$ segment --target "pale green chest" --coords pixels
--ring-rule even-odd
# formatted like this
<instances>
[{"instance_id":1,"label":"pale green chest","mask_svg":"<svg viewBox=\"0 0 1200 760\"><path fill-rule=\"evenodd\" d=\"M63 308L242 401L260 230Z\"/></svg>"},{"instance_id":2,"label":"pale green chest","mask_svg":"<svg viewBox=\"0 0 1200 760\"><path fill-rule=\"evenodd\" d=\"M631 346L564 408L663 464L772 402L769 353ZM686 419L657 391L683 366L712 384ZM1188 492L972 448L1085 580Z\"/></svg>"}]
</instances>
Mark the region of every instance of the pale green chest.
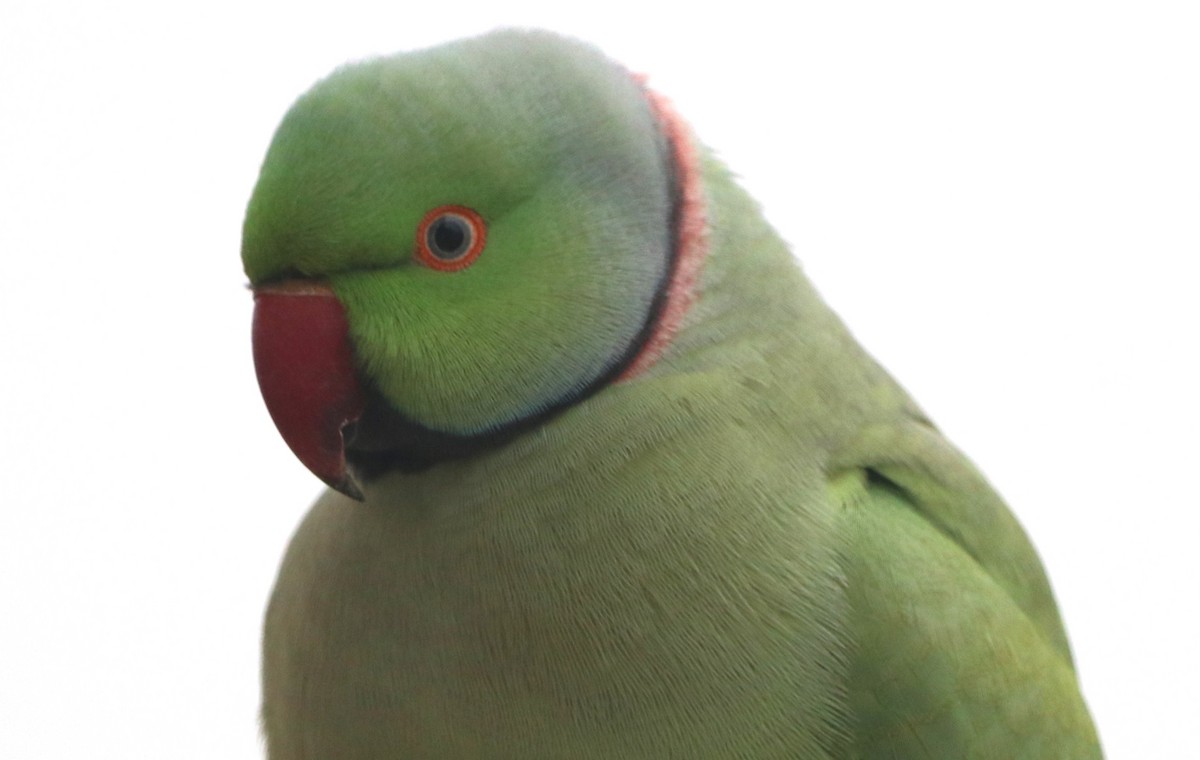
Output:
<instances>
[{"instance_id":1,"label":"pale green chest","mask_svg":"<svg viewBox=\"0 0 1200 760\"><path fill-rule=\"evenodd\" d=\"M387 503L354 505L332 496L315 505L289 552L266 626L266 711L273 758L307 757L303 746L342 757L420 756L725 757L751 750L758 757L799 757L829 743L839 704L846 615L819 473L778 445L765 445L733 423L675 424L670 410L653 430L618 425L592 430L585 446L563 446L554 427L506 455L515 459L389 482ZM538 462L538 445L552 445L557 456Z\"/></svg>"}]
</instances>

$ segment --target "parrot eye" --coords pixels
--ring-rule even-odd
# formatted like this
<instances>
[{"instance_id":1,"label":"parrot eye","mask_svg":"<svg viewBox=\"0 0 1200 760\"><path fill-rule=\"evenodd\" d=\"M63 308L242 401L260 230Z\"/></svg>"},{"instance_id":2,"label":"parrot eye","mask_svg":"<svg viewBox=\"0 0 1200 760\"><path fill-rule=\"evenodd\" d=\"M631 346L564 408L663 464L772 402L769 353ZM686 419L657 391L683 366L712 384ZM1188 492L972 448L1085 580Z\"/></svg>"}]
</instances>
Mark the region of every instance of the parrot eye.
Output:
<instances>
[{"instance_id":1,"label":"parrot eye","mask_svg":"<svg viewBox=\"0 0 1200 760\"><path fill-rule=\"evenodd\" d=\"M417 229L417 259L423 264L439 271L457 271L470 265L480 254L486 241L486 227L483 220L476 211L462 206L448 205L434 208L425 215Z\"/></svg>"}]
</instances>

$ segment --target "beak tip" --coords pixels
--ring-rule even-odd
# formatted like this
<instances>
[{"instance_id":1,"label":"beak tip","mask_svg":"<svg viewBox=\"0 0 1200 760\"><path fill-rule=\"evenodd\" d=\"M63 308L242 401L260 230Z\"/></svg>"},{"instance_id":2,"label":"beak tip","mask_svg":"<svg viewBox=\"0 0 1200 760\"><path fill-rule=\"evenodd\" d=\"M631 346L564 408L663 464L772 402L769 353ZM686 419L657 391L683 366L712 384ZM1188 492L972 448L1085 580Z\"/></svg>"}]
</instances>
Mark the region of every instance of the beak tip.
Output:
<instances>
[{"instance_id":1,"label":"beak tip","mask_svg":"<svg viewBox=\"0 0 1200 760\"><path fill-rule=\"evenodd\" d=\"M337 480L331 479L325 481L328 486L334 490L358 502L364 502L365 498L358 481L347 470Z\"/></svg>"}]
</instances>

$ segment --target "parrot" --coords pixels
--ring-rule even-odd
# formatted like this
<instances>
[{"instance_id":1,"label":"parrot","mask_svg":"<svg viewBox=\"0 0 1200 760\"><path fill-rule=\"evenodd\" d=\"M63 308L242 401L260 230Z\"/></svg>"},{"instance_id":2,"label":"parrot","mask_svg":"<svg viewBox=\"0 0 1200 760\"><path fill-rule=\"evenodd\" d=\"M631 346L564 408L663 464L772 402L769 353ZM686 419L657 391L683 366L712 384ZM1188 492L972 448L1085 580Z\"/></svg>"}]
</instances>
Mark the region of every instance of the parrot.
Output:
<instances>
[{"instance_id":1,"label":"parrot","mask_svg":"<svg viewBox=\"0 0 1200 760\"><path fill-rule=\"evenodd\" d=\"M262 646L262 728L270 760L522 758L1100 759L1101 750L1047 575L1028 537L995 489L859 343L811 285L795 256L739 182L650 83L587 43L544 30L502 29L436 46L358 61L338 68L295 100L271 139L245 210L240 256L253 294L252 355L264 406L295 457L327 486L291 538L266 609Z\"/></svg>"}]
</instances>

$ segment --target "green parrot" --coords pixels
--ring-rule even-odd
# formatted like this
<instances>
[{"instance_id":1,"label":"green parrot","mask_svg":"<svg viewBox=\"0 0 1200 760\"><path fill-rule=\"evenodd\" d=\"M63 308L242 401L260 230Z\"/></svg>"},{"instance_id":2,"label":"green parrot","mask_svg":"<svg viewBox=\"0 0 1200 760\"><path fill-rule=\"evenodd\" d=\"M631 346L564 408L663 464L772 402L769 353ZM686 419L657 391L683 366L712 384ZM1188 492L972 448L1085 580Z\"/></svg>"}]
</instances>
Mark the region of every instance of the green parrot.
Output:
<instances>
[{"instance_id":1,"label":"green parrot","mask_svg":"<svg viewBox=\"0 0 1200 760\"><path fill-rule=\"evenodd\" d=\"M543 32L501 31L435 48L345 66L298 99L274 135L246 213L242 256L256 300L253 330L255 369L268 410L296 456L328 485L290 543L265 617L262 719L271 760L390 760L400 758L1054 758L1102 756L1045 574L1024 532L984 478L859 345L816 293L755 204L660 95L589 46Z\"/></svg>"}]
</instances>

